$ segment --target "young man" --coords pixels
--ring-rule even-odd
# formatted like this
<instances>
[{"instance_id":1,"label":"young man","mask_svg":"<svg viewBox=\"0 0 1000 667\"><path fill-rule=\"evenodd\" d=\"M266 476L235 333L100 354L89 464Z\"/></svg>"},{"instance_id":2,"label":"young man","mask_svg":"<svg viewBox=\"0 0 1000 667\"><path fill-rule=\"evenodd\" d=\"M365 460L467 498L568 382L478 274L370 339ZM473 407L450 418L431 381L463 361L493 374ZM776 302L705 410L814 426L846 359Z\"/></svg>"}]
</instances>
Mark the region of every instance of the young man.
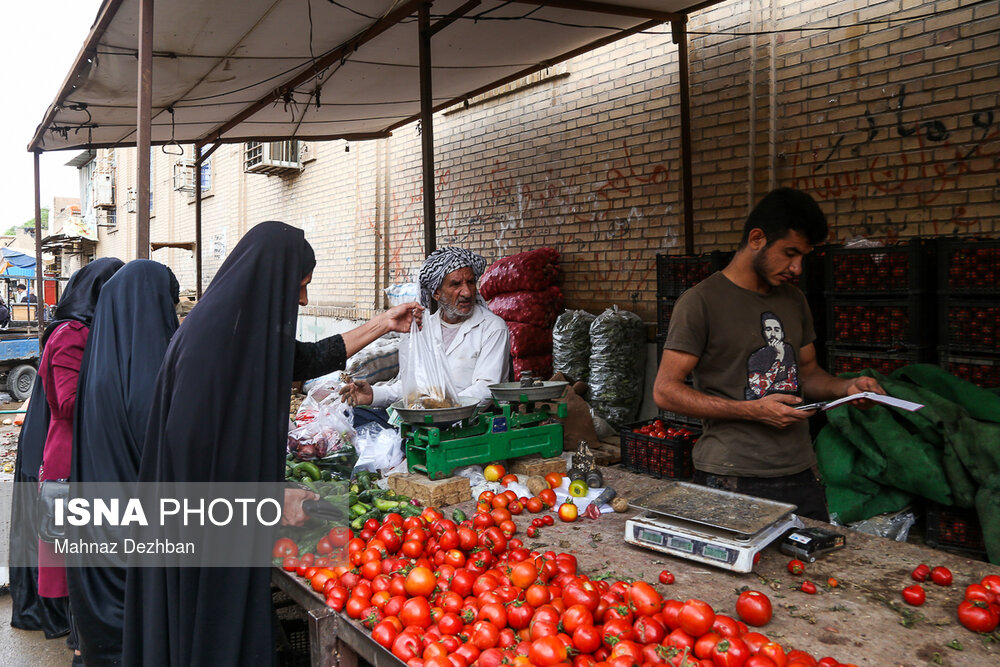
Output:
<instances>
[{"instance_id":1,"label":"young man","mask_svg":"<svg viewBox=\"0 0 1000 667\"><path fill-rule=\"evenodd\" d=\"M816 362L813 324L805 296L790 282L801 274L803 257L828 236L825 216L810 195L787 187L770 192L751 212L744 227L742 241L730 265L684 293L675 304L653 393L659 407L704 420L705 429L694 450L695 483L795 504L799 515L827 521L824 489L818 480L808 421L814 412L793 409L806 398L818 400L834 399L862 391L884 392L873 378L838 379L825 372ZM693 373L694 389L683 382Z\"/></svg>"},{"instance_id":2,"label":"young man","mask_svg":"<svg viewBox=\"0 0 1000 667\"><path fill-rule=\"evenodd\" d=\"M20 283L16 285L17 295L17 303L37 303L37 297L33 294L27 292L25 285Z\"/></svg>"}]
</instances>

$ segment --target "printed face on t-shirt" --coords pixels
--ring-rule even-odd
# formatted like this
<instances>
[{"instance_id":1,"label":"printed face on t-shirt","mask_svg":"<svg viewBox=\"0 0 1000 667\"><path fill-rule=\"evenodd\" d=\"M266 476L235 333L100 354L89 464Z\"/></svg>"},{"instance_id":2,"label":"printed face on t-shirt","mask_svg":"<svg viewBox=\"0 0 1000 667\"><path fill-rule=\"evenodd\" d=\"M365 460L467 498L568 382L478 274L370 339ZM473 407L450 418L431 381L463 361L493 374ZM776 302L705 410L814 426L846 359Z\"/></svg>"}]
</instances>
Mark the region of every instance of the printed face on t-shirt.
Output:
<instances>
[{"instance_id":1,"label":"printed face on t-shirt","mask_svg":"<svg viewBox=\"0 0 1000 667\"><path fill-rule=\"evenodd\" d=\"M797 361L792 346L784 342L784 327L779 317L771 312L761 313L761 332L765 344L750 354L747 363L747 386L744 393L747 400L755 400L772 393L798 393L797 374Z\"/></svg>"}]
</instances>

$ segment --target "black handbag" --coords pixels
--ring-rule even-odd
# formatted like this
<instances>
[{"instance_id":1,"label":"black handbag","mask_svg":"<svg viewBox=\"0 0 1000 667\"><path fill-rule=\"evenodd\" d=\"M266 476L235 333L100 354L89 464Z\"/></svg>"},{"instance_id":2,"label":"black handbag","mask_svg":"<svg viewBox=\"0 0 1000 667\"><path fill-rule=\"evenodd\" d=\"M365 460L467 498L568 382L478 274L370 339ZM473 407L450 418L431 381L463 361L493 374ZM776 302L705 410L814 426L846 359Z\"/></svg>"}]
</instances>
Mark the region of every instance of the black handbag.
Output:
<instances>
[{"instance_id":1,"label":"black handbag","mask_svg":"<svg viewBox=\"0 0 1000 667\"><path fill-rule=\"evenodd\" d=\"M55 509L57 500L61 500L64 508L69 495L70 485L69 481L65 479L57 480L43 480L40 485L38 503L38 529L39 539L44 542L52 543L65 538L65 525L57 525L55 521Z\"/></svg>"}]
</instances>

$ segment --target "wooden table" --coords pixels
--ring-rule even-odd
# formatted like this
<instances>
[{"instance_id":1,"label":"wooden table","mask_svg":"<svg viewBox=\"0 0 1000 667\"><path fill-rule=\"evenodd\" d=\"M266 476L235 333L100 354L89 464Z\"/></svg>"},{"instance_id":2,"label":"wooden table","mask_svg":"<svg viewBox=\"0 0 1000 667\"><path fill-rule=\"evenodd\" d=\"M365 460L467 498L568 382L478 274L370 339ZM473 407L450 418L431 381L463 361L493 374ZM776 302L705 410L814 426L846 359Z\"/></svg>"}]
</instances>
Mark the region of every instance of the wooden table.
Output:
<instances>
[{"instance_id":1,"label":"wooden table","mask_svg":"<svg viewBox=\"0 0 1000 667\"><path fill-rule=\"evenodd\" d=\"M539 538L527 539L523 532L534 515L526 513L515 518L519 536L529 549L562 551L577 555L580 571L593 577L602 574L647 580L668 597L679 599L701 598L719 613L735 616L735 602L741 587L767 592L775 609L773 620L759 631L786 647L806 650L818 658L829 655L842 662L860 665L909 666L938 664L960 666L1000 665L1000 645L968 631L957 622L956 609L968 584L977 583L984 574L1000 574L1000 567L913 544L906 544L847 530L847 548L826 555L807 567L805 575L793 576L785 568L789 559L774 546L766 548L752 574L738 574L629 545L623 542L626 520L635 513L605 514L598 521L582 518L573 523L544 528ZM372 640L367 631L345 617L326 608L321 597L290 574L276 568L273 580L310 612L315 667L339 664L354 667L355 653L377 667L398 667L402 664ZM927 601L921 608L904 605L899 591L913 582L908 574L920 563L946 566L954 573L954 584L943 588L926 581ZM658 488L659 480L626 472L619 468L606 468L604 479L624 496L634 498ZM658 584L658 573L665 568L675 574L676 582L668 587ZM804 594L797 588L806 577L818 585L817 595ZM829 577L839 580L836 589L825 585ZM471 502L456 505L471 515Z\"/></svg>"}]
</instances>

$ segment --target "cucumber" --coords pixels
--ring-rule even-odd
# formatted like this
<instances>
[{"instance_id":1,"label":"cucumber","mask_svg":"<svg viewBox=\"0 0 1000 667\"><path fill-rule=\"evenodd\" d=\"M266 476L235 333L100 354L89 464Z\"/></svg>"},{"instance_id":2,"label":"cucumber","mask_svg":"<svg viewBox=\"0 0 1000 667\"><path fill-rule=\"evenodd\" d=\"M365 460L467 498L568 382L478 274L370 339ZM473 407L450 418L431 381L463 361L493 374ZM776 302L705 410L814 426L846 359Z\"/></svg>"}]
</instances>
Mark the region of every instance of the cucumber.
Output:
<instances>
[{"instance_id":1,"label":"cucumber","mask_svg":"<svg viewBox=\"0 0 1000 667\"><path fill-rule=\"evenodd\" d=\"M318 466L314 463L306 461L308 462L301 462L294 467L295 473L301 475L304 473L310 477L312 481L319 481L321 476L321 472Z\"/></svg>"},{"instance_id":2,"label":"cucumber","mask_svg":"<svg viewBox=\"0 0 1000 667\"><path fill-rule=\"evenodd\" d=\"M452 519L455 523L460 523L463 521L467 520L467 515L460 509L453 510Z\"/></svg>"}]
</instances>

